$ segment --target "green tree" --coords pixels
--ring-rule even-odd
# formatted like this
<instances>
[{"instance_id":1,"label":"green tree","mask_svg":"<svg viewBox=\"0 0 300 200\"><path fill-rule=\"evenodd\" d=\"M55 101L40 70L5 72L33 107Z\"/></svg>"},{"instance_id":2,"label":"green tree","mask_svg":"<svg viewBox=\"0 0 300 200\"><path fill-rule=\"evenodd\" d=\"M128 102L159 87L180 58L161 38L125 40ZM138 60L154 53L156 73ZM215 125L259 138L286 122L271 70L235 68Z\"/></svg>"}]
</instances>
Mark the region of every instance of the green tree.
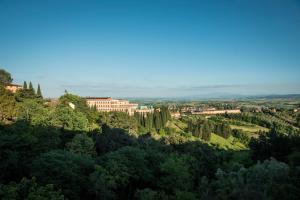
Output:
<instances>
[{"instance_id":1,"label":"green tree","mask_svg":"<svg viewBox=\"0 0 300 200\"><path fill-rule=\"evenodd\" d=\"M51 124L51 119L52 121L51 114L53 113L53 109L50 108L41 103L35 99L24 99L22 103L19 104L18 109L18 118L21 119L25 119L29 121L30 121L31 124L35 126L50 126Z\"/></svg>"},{"instance_id":2,"label":"green tree","mask_svg":"<svg viewBox=\"0 0 300 200\"><path fill-rule=\"evenodd\" d=\"M153 179L152 175L149 169L145 151L138 148L130 147L125 147L116 151L106 154L103 159L102 165L97 167L95 172L91 174L90 179L94 187L98 194L99 198L108 199L115 195L120 199L130 199L134 196L134 192L136 188L148 182Z\"/></svg>"},{"instance_id":3,"label":"green tree","mask_svg":"<svg viewBox=\"0 0 300 200\"><path fill-rule=\"evenodd\" d=\"M34 89L31 81L30 80L29 87L29 91L30 91L34 94L35 94L35 90Z\"/></svg>"},{"instance_id":4,"label":"green tree","mask_svg":"<svg viewBox=\"0 0 300 200\"><path fill-rule=\"evenodd\" d=\"M271 159L272 160L267 160L262 163L258 163L248 169L242 168L236 171L225 172L220 169L216 172L216 176L217 180L213 183L214 189L214 194L210 194L215 196L219 199L287 199L299 199L300 195L299 188L297 188L291 183L291 179L289 176L289 172L290 170L288 165L284 163Z\"/></svg>"},{"instance_id":5,"label":"green tree","mask_svg":"<svg viewBox=\"0 0 300 200\"><path fill-rule=\"evenodd\" d=\"M84 114L87 118L89 122L89 124L92 124L97 122L99 114L95 108L90 108L88 107L85 99L80 97L81 96L74 95L69 93L65 93L64 95L59 98L59 105L62 106L69 107L69 103L71 103L75 105L75 111L78 111Z\"/></svg>"},{"instance_id":6,"label":"green tree","mask_svg":"<svg viewBox=\"0 0 300 200\"><path fill-rule=\"evenodd\" d=\"M151 131L151 130L153 127L153 115L154 114L150 113L145 117L145 127L147 131Z\"/></svg>"},{"instance_id":7,"label":"green tree","mask_svg":"<svg viewBox=\"0 0 300 200\"><path fill-rule=\"evenodd\" d=\"M10 84L13 80L10 73L4 70L5 69L0 69L0 83L1 85Z\"/></svg>"},{"instance_id":8,"label":"green tree","mask_svg":"<svg viewBox=\"0 0 300 200\"><path fill-rule=\"evenodd\" d=\"M88 129L88 121L85 115L82 113L72 109L73 108L67 107L57 107L53 113L51 117L52 121L51 122L52 125L57 127L61 127L64 129L68 130L83 131L87 131Z\"/></svg>"},{"instance_id":9,"label":"green tree","mask_svg":"<svg viewBox=\"0 0 300 200\"><path fill-rule=\"evenodd\" d=\"M159 186L167 191L176 193L175 192L180 190L184 191L191 190L193 185L193 175L190 168L191 167L190 163L194 162L194 158L190 156L174 154L171 154L164 163L163 162L160 166L161 175L160 176Z\"/></svg>"},{"instance_id":10,"label":"green tree","mask_svg":"<svg viewBox=\"0 0 300 200\"><path fill-rule=\"evenodd\" d=\"M134 138L127 133L124 129L115 128L111 128L108 126L104 124L102 127L102 132L103 133L94 135L96 143L96 147L98 154L102 154L117 150L125 146L132 146L137 145L135 138Z\"/></svg>"},{"instance_id":11,"label":"green tree","mask_svg":"<svg viewBox=\"0 0 300 200\"><path fill-rule=\"evenodd\" d=\"M122 129L133 135L136 135L138 131L138 123L136 117L132 116L130 116L126 113L122 112L110 112L108 113L101 113L100 116L100 125L104 125L104 124L110 127L111 128L117 128Z\"/></svg>"},{"instance_id":12,"label":"green tree","mask_svg":"<svg viewBox=\"0 0 300 200\"><path fill-rule=\"evenodd\" d=\"M88 175L93 171L94 165L94 161L90 157L72 153L73 152L57 150L59 151L52 151L42 154L33 162L32 169L32 175L36 177L39 182L43 184L52 184L61 189L65 197L69 199L89 199L89 190ZM48 175L51 174L51 176Z\"/></svg>"},{"instance_id":13,"label":"green tree","mask_svg":"<svg viewBox=\"0 0 300 200\"><path fill-rule=\"evenodd\" d=\"M155 111L154 114L154 118L153 116L154 120L154 124L153 122L155 128L158 133L159 131L163 126L161 116L159 111Z\"/></svg>"},{"instance_id":14,"label":"green tree","mask_svg":"<svg viewBox=\"0 0 300 200\"><path fill-rule=\"evenodd\" d=\"M93 156L97 155L96 154L94 141L89 137L85 134L77 134L72 140L71 142L67 144L67 146L68 150L74 153L80 154L84 155L82 154Z\"/></svg>"},{"instance_id":15,"label":"green tree","mask_svg":"<svg viewBox=\"0 0 300 200\"><path fill-rule=\"evenodd\" d=\"M35 92L29 89L23 89L21 90L17 90L16 94L15 92L15 97L18 102L23 102L29 99L36 99L37 96L35 95L37 94L33 93Z\"/></svg>"},{"instance_id":16,"label":"green tree","mask_svg":"<svg viewBox=\"0 0 300 200\"><path fill-rule=\"evenodd\" d=\"M159 200L168 199L167 194L166 196L163 192L155 191L149 188L146 188L142 190L137 190L135 194L135 197L139 200Z\"/></svg>"},{"instance_id":17,"label":"green tree","mask_svg":"<svg viewBox=\"0 0 300 200\"><path fill-rule=\"evenodd\" d=\"M296 121L297 119L297 125L300 129L300 114L298 114Z\"/></svg>"},{"instance_id":18,"label":"green tree","mask_svg":"<svg viewBox=\"0 0 300 200\"><path fill-rule=\"evenodd\" d=\"M99 165L96 165L95 167L95 171L91 174L89 179L91 184L92 190L94 191L96 198L105 200L116 199L117 194L112 190L117 187L117 185L116 178L109 173L105 168Z\"/></svg>"},{"instance_id":19,"label":"green tree","mask_svg":"<svg viewBox=\"0 0 300 200\"><path fill-rule=\"evenodd\" d=\"M39 98L43 98L40 86L40 84L38 84L37 93L37 97Z\"/></svg>"},{"instance_id":20,"label":"green tree","mask_svg":"<svg viewBox=\"0 0 300 200\"><path fill-rule=\"evenodd\" d=\"M27 90L28 88L27 83L28 82L24 81L23 86L23 90Z\"/></svg>"},{"instance_id":21,"label":"green tree","mask_svg":"<svg viewBox=\"0 0 300 200\"><path fill-rule=\"evenodd\" d=\"M3 121L11 121L16 117L17 111L16 101L14 97L14 96L1 85L0 86L0 122Z\"/></svg>"},{"instance_id":22,"label":"green tree","mask_svg":"<svg viewBox=\"0 0 300 200\"><path fill-rule=\"evenodd\" d=\"M36 152L35 150L35 146L37 142L37 138L26 132L27 131L21 130L25 132L21 132L13 133L8 131L6 132L0 132L0 171L6 173L0 173L0 182L16 181L23 177L28 175L29 171L29 166Z\"/></svg>"},{"instance_id":23,"label":"green tree","mask_svg":"<svg viewBox=\"0 0 300 200\"><path fill-rule=\"evenodd\" d=\"M65 198L64 197L59 190L55 190L54 186L50 184L43 186L38 185L35 178L29 179L23 178L20 183L16 183L12 182L10 184L6 185L0 185L0 198L4 200L12 200L10 199L19 200L62 200Z\"/></svg>"}]
</instances>

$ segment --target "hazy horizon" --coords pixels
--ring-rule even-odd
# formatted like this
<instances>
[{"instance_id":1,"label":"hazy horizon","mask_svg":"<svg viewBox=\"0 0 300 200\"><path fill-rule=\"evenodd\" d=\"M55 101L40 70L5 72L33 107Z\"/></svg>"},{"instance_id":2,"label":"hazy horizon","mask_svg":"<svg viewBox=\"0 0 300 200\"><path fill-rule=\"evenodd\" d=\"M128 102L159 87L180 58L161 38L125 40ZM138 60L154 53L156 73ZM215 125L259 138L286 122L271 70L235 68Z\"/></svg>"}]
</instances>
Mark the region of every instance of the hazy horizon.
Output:
<instances>
[{"instance_id":1,"label":"hazy horizon","mask_svg":"<svg viewBox=\"0 0 300 200\"><path fill-rule=\"evenodd\" d=\"M173 97L239 95L300 94L300 1L295 1L179 1L33 1L10 1L0 0L0 67L11 73L15 83L21 84L25 81L32 81L35 87L40 83L45 97L57 97L63 94L65 90L83 96L142 97Z\"/></svg>"}]
</instances>

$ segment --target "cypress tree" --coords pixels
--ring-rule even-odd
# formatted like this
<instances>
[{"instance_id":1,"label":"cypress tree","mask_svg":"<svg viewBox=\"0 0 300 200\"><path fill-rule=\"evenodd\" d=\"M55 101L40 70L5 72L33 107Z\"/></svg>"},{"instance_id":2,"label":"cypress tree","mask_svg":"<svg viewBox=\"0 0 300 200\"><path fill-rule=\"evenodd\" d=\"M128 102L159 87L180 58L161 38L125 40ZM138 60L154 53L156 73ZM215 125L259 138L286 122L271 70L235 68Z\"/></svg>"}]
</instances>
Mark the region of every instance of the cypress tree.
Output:
<instances>
[{"instance_id":1,"label":"cypress tree","mask_svg":"<svg viewBox=\"0 0 300 200\"><path fill-rule=\"evenodd\" d=\"M28 89L27 84L26 80L25 82L24 80L23 89L26 90Z\"/></svg>"},{"instance_id":2,"label":"cypress tree","mask_svg":"<svg viewBox=\"0 0 300 200\"><path fill-rule=\"evenodd\" d=\"M210 139L211 134L212 130L211 131L210 125L208 121L205 121L203 125L202 139L207 140L205 141L209 141Z\"/></svg>"},{"instance_id":3,"label":"cypress tree","mask_svg":"<svg viewBox=\"0 0 300 200\"><path fill-rule=\"evenodd\" d=\"M188 131L193 132L193 126L192 121L188 121Z\"/></svg>"},{"instance_id":4,"label":"cypress tree","mask_svg":"<svg viewBox=\"0 0 300 200\"><path fill-rule=\"evenodd\" d=\"M42 98L42 93L40 88L40 84L38 84L37 92L37 96L40 98Z\"/></svg>"},{"instance_id":5,"label":"cypress tree","mask_svg":"<svg viewBox=\"0 0 300 200\"><path fill-rule=\"evenodd\" d=\"M195 128L194 132L193 133L194 136L197 137L202 138L202 128L200 124L198 124Z\"/></svg>"},{"instance_id":6,"label":"cypress tree","mask_svg":"<svg viewBox=\"0 0 300 200\"><path fill-rule=\"evenodd\" d=\"M148 113L145 119L145 126L148 131L150 131L153 127L153 114L152 113Z\"/></svg>"},{"instance_id":7,"label":"cypress tree","mask_svg":"<svg viewBox=\"0 0 300 200\"><path fill-rule=\"evenodd\" d=\"M97 111L97 108L95 104L92 108L93 111Z\"/></svg>"},{"instance_id":8,"label":"cypress tree","mask_svg":"<svg viewBox=\"0 0 300 200\"><path fill-rule=\"evenodd\" d=\"M35 93L33 86L30 80L29 86L29 90L33 92L31 93Z\"/></svg>"},{"instance_id":9,"label":"cypress tree","mask_svg":"<svg viewBox=\"0 0 300 200\"><path fill-rule=\"evenodd\" d=\"M144 113L141 117L141 122L142 126L146 127L145 126L145 118Z\"/></svg>"},{"instance_id":10,"label":"cypress tree","mask_svg":"<svg viewBox=\"0 0 300 200\"><path fill-rule=\"evenodd\" d=\"M211 135L211 133L209 132L203 132L202 139L206 141L210 141Z\"/></svg>"},{"instance_id":11,"label":"cypress tree","mask_svg":"<svg viewBox=\"0 0 300 200\"><path fill-rule=\"evenodd\" d=\"M155 111L154 114L154 118L153 116L154 120L154 126L157 131L159 131L162 127L162 123L161 116L159 111Z\"/></svg>"}]
</instances>

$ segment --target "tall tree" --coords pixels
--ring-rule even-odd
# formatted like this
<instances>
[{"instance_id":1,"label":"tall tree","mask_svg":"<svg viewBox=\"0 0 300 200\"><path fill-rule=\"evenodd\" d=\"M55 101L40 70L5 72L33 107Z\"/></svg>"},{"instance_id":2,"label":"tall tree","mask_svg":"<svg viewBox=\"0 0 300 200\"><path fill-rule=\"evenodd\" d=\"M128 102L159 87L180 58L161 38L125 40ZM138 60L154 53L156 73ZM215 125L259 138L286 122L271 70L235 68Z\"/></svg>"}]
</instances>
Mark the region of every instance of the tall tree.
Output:
<instances>
[{"instance_id":1,"label":"tall tree","mask_svg":"<svg viewBox=\"0 0 300 200\"><path fill-rule=\"evenodd\" d=\"M33 86L31 81L30 80L29 86L29 90L33 92L34 94L35 92Z\"/></svg>"},{"instance_id":2,"label":"tall tree","mask_svg":"<svg viewBox=\"0 0 300 200\"><path fill-rule=\"evenodd\" d=\"M28 89L27 83L28 82L24 81L23 88L24 90Z\"/></svg>"},{"instance_id":3,"label":"tall tree","mask_svg":"<svg viewBox=\"0 0 300 200\"><path fill-rule=\"evenodd\" d=\"M40 88L40 84L38 84L37 92L37 96L40 98L42 98L42 93Z\"/></svg>"},{"instance_id":4,"label":"tall tree","mask_svg":"<svg viewBox=\"0 0 300 200\"><path fill-rule=\"evenodd\" d=\"M159 111L155 111L154 114L154 125L156 130L159 131L162 127L163 126L162 123L161 116Z\"/></svg>"},{"instance_id":5,"label":"tall tree","mask_svg":"<svg viewBox=\"0 0 300 200\"><path fill-rule=\"evenodd\" d=\"M297 119L297 126L300 127L300 114L298 114Z\"/></svg>"},{"instance_id":6,"label":"tall tree","mask_svg":"<svg viewBox=\"0 0 300 200\"><path fill-rule=\"evenodd\" d=\"M0 69L0 84L4 85L7 84L11 83L13 80L10 73L4 70L5 69Z\"/></svg>"}]
</instances>

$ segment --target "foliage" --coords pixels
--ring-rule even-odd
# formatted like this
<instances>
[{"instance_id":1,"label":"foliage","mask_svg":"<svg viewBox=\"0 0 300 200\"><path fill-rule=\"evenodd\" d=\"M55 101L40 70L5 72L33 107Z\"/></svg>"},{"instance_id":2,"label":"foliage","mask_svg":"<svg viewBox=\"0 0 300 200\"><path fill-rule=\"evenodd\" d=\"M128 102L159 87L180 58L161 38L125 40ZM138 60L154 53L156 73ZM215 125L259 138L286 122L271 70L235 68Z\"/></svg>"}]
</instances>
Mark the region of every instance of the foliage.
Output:
<instances>
[{"instance_id":1,"label":"foliage","mask_svg":"<svg viewBox=\"0 0 300 200\"><path fill-rule=\"evenodd\" d=\"M30 88L26 89L27 87L28 86L24 84L23 89L21 89L17 90L16 94L15 95L16 100L19 102L23 102L30 99L39 99L40 97L36 95L32 85L31 83L31 90Z\"/></svg>"},{"instance_id":2,"label":"foliage","mask_svg":"<svg viewBox=\"0 0 300 200\"><path fill-rule=\"evenodd\" d=\"M96 154L94 141L89 137L85 134L77 134L72 140L71 142L70 142L66 145L68 150L74 153L80 154L82 155L86 155L95 156Z\"/></svg>"},{"instance_id":3,"label":"foliage","mask_svg":"<svg viewBox=\"0 0 300 200\"><path fill-rule=\"evenodd\" d=\"M17 113L16 102L14 96L12 96L1 84L0 87L0 121L14 120L12 119L15 118Z\"/></svg>"},{"instance_id":4,"label":"foliage","mask_svg":"<svg viewBox=\"0 0 300 200\"><path fill-rule=\"evenodd\" d=\"M23 178L20 183L16 183L12 182L10 184L6 185L0 185L0 198L4 200L9 200L13 199L18 200L62 200L65 198L64 197L59 190L55 190L54 186L50 184L48 184L44 186L39 186L37 183L35 177L30 180Z\"/></svg>"},{"instance_id":5,"label":"foliage","mask_svg":"<svg viewBox=\"0 0 300 200\"><path fill-rule=\"evenodd\" d=\"M233 129L232 132L232 134L237 140L246 145L248 145L249 141L250 143L250 139L248 135L249 134L246 134L243 130L239 129Z\"/></svg>"},{"instance_id":6,"label":"foliage","mask_svg":"<svg viewBox=\"0 0 300 200\"><path fill-rule=\"evenodd\" d=\"M52 119L52 125L57 127L61 127L66 130L83 131L87 131L88 129L88 120L84 114L69 107L59 107L54 111Z\"/></svg>"},{"instance_id":7,"label":"foliage","mask_svg":"<svg viewBox=\"0 0 300 200\"><path fill-rule=\"evenodd\" d=\"M139 126L144 127L146 131L150 132L150 131L154 130L159 133L161 129L165 128L165 127L167 123L171 118L170 113L167 107L166 106L162 106L162 107L155 109L154 113L149 113L146 115L144 115L136 114L135 117L137 119Z\"/></svg>"},{"instance_id":8,"label":"foliage","mask_svg":"<svg viewBox=\"0 0 300 200\"><path fill-rule=\"evenodd\" d=\"M213 130L214 125L209 121L207 120L198 119L196 122L192 121L188 121L188 126L187 130L190 132L192 132L193 136L197 137L206 141L209 141L211 137L211 134Z\"/></svg>"},{"instance_id":9,"label":"foliage","mask_svg":"<svg viewBox=\"0 0 300 200\"><path fill-rule=\"evenodd\" d=\"M0 130L0 171L6 173L0 173L0 182L6 183L10 181L15 181L20 179L24 176L28 175L31 162L37 154L36 147L38 141L36 137L31 134L24 131L23 133L18 131L14 131L13 128L5 129Z\"/></svg>"},{"instance_id":10,"label":"foliage","mask_svg":"<svg viewBox=\"0 0 300 200\"><path fill-rule=\"evenodd\" d=\"M18 107L18 115L19 119L26 119L26 120L31 122L32 125L47 126L51 125L51 115L53 111L49 108L46 107L38 101L33 99L25 99Z\"/></svg>"},{"instance_id":11,"label":"foliage","mask_svg":"<svg viewBox=\"0 0 300 200\"><path fill-rule=\"evenodd\" d=\"M216 193L210 195L217 196L218 199L283 199L298 199L300 195L299 191L296 187L291 184L291 178L288 176L289 172L289 168L287 164L279 162L275 160L267 160L262 163L259 163L248 169L240 168L238 171L226 172L219 170L216 173L217 180L211 183L212 187ZM281 195L284 193L286 195Z\"/></svg>"},{"instance_id":12,"label":"foliage","mask_svg":"<svg viewBox=\"0 0 300 200\"><path fill-rule=\"evenodd\" d=\"M73 199L79 199L87 194L86 193L88 186L88 179L87 175L93 171L93 162L92 158L66 151L58 150L60 151L52 151L42 154L34 160L32 167L32 175L36 177L43 184L52 184L56 186L61 189L63 194L68 198ZM51 176L48 175L51 174Z\"/></svg>"},{"instance_id":13,"label":"foliage","mask_svg":"<svg viewBox=\"0 0 300 200\"><path fill-rule=\"evenodd\" d=\"M10 73L4 70L5 69L0 69L0 85L3 85L10 84L13 80Z\"/></svg>"},{"instance_id":14,"label":"foliage","mask_svg":"<svg viewBox=\"0 0 300 200\"><path fill-rule=\"evenodd\" d=\"M122 129L131 134L136 135L138 130L138 125L135 117L130 116L126 113L122 112L112 112L108 113L101 113L100 118L100 123L103 127L103 125L107 126L111 128L118 128Z\"/></svg>"},{"instance_id":15,"label":"foliage","mask_svg":"<svg viewBox=\"0 0 300 200\"><path fill-rule=\"evenodd\" d=\"M88 120L90 124L92 123L96 123L96 122L98 119L98 112L92 108L89 108L87 105L86 100L76 95L71 94L69 93L65 93L64 95L59 98L59 107L70 107L69 104L72 103L75 107L75 111L84 114Z\"/></svg>"},{"instance_id":16,"label":"foliage","mask_svg":"<svg viewBox=\"0 0 300 200\"><path fill-rule=\"evenodd\" d=\"M118 194L120 199L124 199L127 195L131 195L132 189L137 187L144 182L148 182L152 177L149 169L147 166L146 153L142 150L137 148L131 147L125 147L123 148L105 155L101 162L101 166L97 167L95 172L91 176L91 180L97 192L98 191L107 191L103 193L106 195L113 196L114 192Z\"/></svg>"},{"instance_id":17,"label":"foliage","mask_svg":"<svg viewBox=\"0 0 300 200\"><path fill-rule=\"evenodd\" d=\"M249 144L250 147L252 151L252 158L255 160L263 160L272 157L276 158L276 159L281 161L288 162L290 154L293 153L300 152L300 136L298 135L292 136L294 135L286 135L278 132L274 129L272 129L269 133L265 134L261 134L258 139L252 138Z\"/></svg>"},{"instance_id":18,"label":"foliage","mask_svg":"<svg viewBox=\"0 0 300 200\"><path fill-rule=\"evenodd\" d=\"M175 154L171 154L160 166L160 174L161 172L159 183L160 188L164 189L165 191L172 192L176 193L176 191L187 191L192 189L193 183L193 179L191 165L194 161L195 163L195 158L186 155L180 156Z\"/></svg>"},{"instance_id":19,"label":"foliage","mask_svg":"<svg viewBox=\"0 0 300 200\"><path fill-rule=\"evenodd\" d=\"M132 146L136 144L136 142L132 137L128 135L125 130L121 129L113 128L112 129L105 125L101 128L103 132L99 134L94 134L94 136L96 143L96 149L98 153L98 154L102 155L102 154L117 150L118 149L125 146Z\"/></svg>"},{"instance_id":20,"label":"foliage","mask_svg":"<svg viewBox=\"0 0 300 200\"><path fill-rule=\"evenodd\" d=\"M297 117L296 121L297 119L297 125L300 129L300 114L298 114Z\"/></svg>"},{"instance_id":21,"label":"foliage","mask_svg":"<svg viewBox=\"0 0 300 200\"><path fill-rule=\"evenodd\" d=\"M38 84L37 93L36 94L38 98L43 98L40 86L40 84Z\"/></svg>"}]
</instances>

